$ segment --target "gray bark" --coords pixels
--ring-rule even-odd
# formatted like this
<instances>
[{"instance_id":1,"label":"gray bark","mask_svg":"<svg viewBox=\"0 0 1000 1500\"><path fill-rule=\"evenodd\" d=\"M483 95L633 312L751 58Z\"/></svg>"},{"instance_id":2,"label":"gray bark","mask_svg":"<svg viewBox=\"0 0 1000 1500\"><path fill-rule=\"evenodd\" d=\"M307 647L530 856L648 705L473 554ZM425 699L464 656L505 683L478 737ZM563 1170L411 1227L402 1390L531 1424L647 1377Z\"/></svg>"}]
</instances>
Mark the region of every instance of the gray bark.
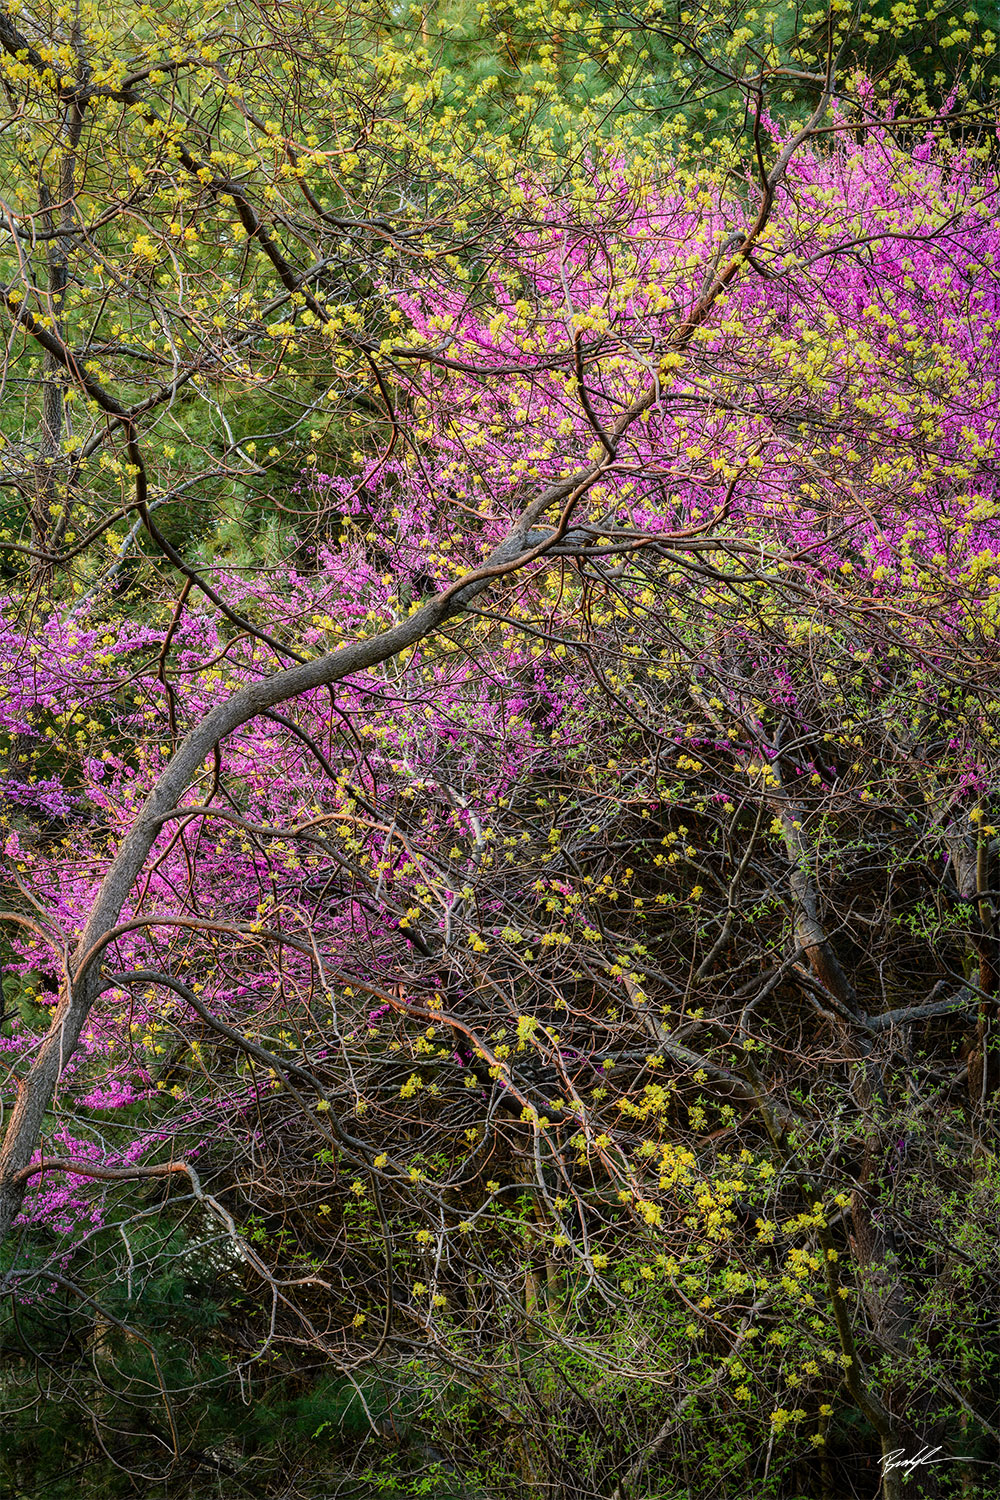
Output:
<instances>
[{"instance_id":1,"label":"gray bark","mask_svg":"<svg viewBox=\"0 0 1000 1500\"><path fill-rule=\"evenodd\" d=\"M297 696L371 668L427 638L449 619L458 615L496 579L532 561L561 540L572 506L604 470L601 462L550 487L528 507L482 567L426 603L414 615L371 639L353 642L319 658L282 670L231 695L190 731L152 789L110 867L99 890L84 931L71 958L62 994L49 1030L19 1088L0 1154L0 1244L5 1239L20 1209L26 1183L25 1173L38 1143L44 1118L63 1067L73 1054L92 1007L101 991L101 954L162 827L163 819L177 807L207 758L225 738L262 713ZM533 547L525 548L533 525L558 503L564 506L561 522Z\"/></svg>"}]
</instances>

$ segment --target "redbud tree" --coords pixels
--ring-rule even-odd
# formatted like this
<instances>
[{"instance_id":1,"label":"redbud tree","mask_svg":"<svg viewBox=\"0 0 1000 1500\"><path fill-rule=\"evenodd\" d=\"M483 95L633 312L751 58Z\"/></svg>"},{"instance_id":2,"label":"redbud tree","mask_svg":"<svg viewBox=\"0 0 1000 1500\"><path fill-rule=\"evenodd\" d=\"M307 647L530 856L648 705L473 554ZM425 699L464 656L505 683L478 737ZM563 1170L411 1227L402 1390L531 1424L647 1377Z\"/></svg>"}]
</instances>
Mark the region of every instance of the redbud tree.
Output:
<instances>
[{"instance_id":1,"label":"redbud tree","mask_svg":"<svg viewBox=\"0 0 1000 1500\"><path fill-rule=\"evenodd\" d=\"M995 1254L982 1230L995 1206L997 621L997 182L985 138L963 130L955 101L915 119L837 63L853 32L833 8L819 39L687 29L680 59L746 99L748 127L707 154L641 110L585 145L538 76L497 140L475 112L493 88L463 78L377 13L327 8L294 31L247 10L234 34L171 12L124 43L100 18L3 21L26 170L9 216L11 378L25 383L22 425L8 437L10 595L3 615L6 940L1 1218L15 1349L37 1362L82 1313L105 1387L158 1417L120 1461L147 1480L206 1464L196 1398L138 1312L155 1260L211 1261L221 1297L256 1309L225 1321L226 1379L264 1393L279 1355L351 1383L372 1432L415 1404L457 1483L486 1492L517 1479L547 1493L840 1493L879 1469L886 1500L903 1493L889 1455L936 1443L972 1495L995 1442ZM63 1398L111 1422L82 1360L70 1356ZM793 75L810 106L782 124L777 106Z\"/></svg>"}]
</instances>

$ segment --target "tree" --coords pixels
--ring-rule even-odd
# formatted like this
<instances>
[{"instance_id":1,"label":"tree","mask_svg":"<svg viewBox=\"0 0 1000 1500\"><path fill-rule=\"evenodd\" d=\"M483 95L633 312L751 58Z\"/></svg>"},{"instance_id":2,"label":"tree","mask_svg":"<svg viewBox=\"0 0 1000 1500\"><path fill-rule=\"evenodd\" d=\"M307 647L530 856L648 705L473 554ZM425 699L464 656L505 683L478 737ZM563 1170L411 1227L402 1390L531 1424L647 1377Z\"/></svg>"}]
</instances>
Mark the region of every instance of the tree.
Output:
<instances>
[{"instance_id":1,"label":"tree","mask_svg":"<svg viewBox=\"0 0 1000 1500\"><path fill-rule=\"evenodd\" d=\"M949 119L907 140L861 90L837 92L830 60L810 121L786 137L756 107L757 182L726 185L695 160L655 176L644 156L597 155L554 187L539 168L507 180L515 213L466 233L434 202L409 229L381 218L383 178L357 236L389 235L389 256L334 313L322 236L347 233L320 199L294 214L280 199L281 174L190 188L204 212L226 196L289 300L314 283L287 328L265 326L266 280L246 316L248 360L270 356L260 401L300 399L331 321L351 352L343 417L383 400L391 451L360 448L354 472L302 478L301 508L328 520L325 546L279 576L246 570L247 553L190 563L152 518L139 396L83 441L126 443L105 465L181 582L110 619L102 597L6 621L6 732L21 737L6 788L24 812L8 836L19 1013L8 1040L19 1088L0 1159L4 1210L28 1241L9 1273L16 1297L67 1284L108 1308L123 1181L166 1193L163 1214L208 1213L230 1258L271 1297L271 1323L233 1354L242 1370L283 1346L344 1373L375 1363L402 1387L423 1384L469 1484L489 1488L512 1470L540 1491L625 1493L670 1472L677 1422L700 1435L722 1416L745 1435L705 1482L771 1483L762 1454L802 1430L847 1473L850 1420L883 1452L914 1449L931 1427L958 1454L994 1435L988 1326L973 1311L995 1285L996 1265L971 1236L989 1201L995 944L991 881L995 724L992 419L996 329L996 182L975 147L948 144ZM17 324L100 406L109 386L70 358L65 300L55 330L14 297ZM252 495L251 438L233 431L209 476L221 512ZM101 526L112 500L70 457L53 501ZM404 86L366 148L383 167L386 136L413 194ZM638 1368L645 1378L621 1443L600 1433ZM472 188L456 169L435 192L478 191L504 171L482 147ZM458 1402L475 1402L495 1471L468 1449ZM172 183L200 160L176 133L156 165ZM193 1448L173 1419L169 1382L141 1367L165 1402L167 1454ZM206 305L186 367L190 387L214 338ZM307 222L314 237L306 280L285 249ZM62 567L36 505L34 561ZM378 63L374 29L334 58ZM61 990L46 1036L37 1027L44 986ZM213 259L203 244L184 265L202 284ZM862 132L864 144L818 151L817 140ZM94 1281L81 1282L81 1244L96 1248ZM517 1371L516 1400L499 1390L495 1371ZM69 1240L45 1241L59 1208ZM105 1124L128 1121L124 1150Z\"/></svg>"}]
</instances>

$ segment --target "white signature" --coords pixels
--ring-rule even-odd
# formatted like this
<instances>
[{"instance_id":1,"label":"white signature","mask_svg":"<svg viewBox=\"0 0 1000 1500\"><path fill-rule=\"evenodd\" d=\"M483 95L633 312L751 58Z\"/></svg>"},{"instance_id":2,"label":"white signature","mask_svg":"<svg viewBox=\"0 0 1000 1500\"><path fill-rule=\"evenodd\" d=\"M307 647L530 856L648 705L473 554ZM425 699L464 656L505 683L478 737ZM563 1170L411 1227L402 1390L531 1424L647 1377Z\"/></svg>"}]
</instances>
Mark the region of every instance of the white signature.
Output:
<instances>
[{"instance_id":1,"label":"white signature","mask_svg":"<svg viewBox=\"0 0 1000 1500\"><path fill-rule=\"evenodd\" d=\"M925 1444L916 1454L909 1458L906 1457L904 1448L898 1448L882 1455L882 1468L883 1476L893 1470L899 1469L909 1475L918 1467L955 1461L957 1462L970 1461L967 1456L957 1455L953 1458L947 1455L940 1458L933 1456L942 1452L941 1446L931 1447Z\"/></svg>"}]
</instances>

